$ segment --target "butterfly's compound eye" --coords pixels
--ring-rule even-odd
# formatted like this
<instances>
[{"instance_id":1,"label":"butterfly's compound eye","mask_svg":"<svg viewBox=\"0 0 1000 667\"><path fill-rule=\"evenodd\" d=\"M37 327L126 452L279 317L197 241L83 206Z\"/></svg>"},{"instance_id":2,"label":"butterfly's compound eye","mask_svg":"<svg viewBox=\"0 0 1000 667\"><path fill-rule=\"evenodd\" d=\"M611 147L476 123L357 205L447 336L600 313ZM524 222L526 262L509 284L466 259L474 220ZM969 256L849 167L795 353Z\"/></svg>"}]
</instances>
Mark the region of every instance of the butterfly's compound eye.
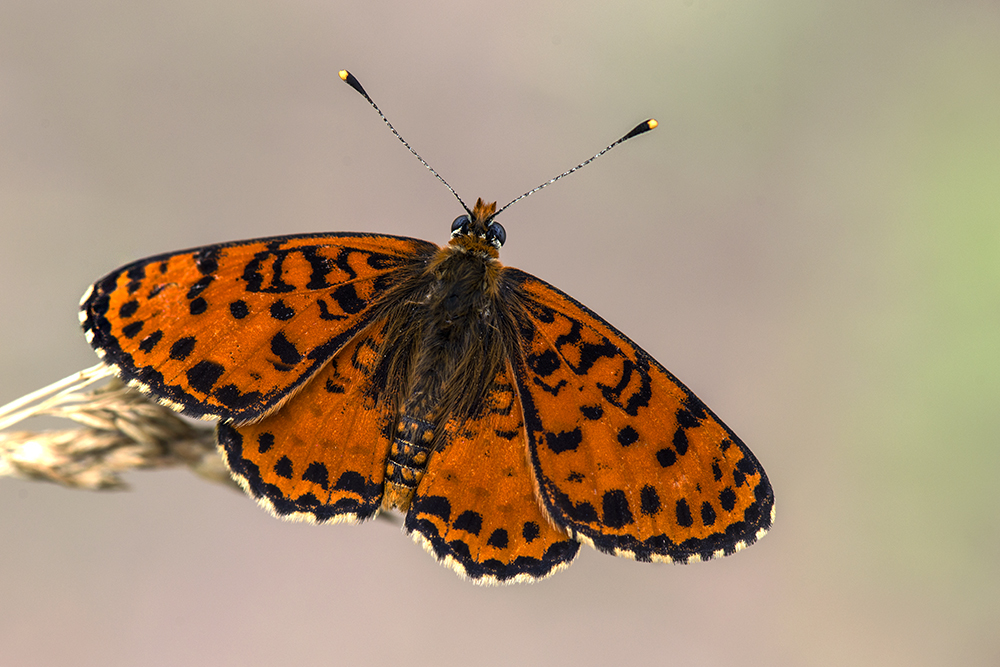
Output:
<instances>
[{"instance_id":1,"label":"butterfly's compound eye","mask_svg":"<svg viewBox=\"0 0 1000 667\"><path fill-rule=\"evenodd\" d=\"M488 237L493 241L497 247L503 246L506 239L506 233L504 227L497 222L491 222L488 229Z\"/></svg>"},{"instance_id":2,"label":"butterfly's compound eye","mask_svg":"<svg viewBox=\"0 0 1000 667\"><path fill-rule=\"evenodd\" d=\"M468 215L463 215L456 218L453 222L451 226L451 231L453 235L462 231L467 228L468 224L470 223L470 219Z\"/></svg>"}]
</instances>

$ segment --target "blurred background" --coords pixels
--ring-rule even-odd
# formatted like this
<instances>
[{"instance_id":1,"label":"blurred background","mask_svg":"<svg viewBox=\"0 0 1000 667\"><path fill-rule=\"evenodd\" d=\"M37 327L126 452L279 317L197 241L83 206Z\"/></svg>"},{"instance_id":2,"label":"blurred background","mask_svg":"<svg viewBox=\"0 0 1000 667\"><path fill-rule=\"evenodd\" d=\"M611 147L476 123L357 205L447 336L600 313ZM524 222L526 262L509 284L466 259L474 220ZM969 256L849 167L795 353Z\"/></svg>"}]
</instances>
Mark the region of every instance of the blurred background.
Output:
<instances>
[{"instance_id":1,"label":"blurred background","mask_svg":"<svg viewBox=\"0 0 1000 667\"><path fill-rule=\"evenodd\" d=\"M209 243L276 234L342 230L386 232L445 242L458 204L389 133L367 103L336 77L342 67L354 72L405 137L465 198L507 201L582 160L650 116L660 127L505 213L505 260L562 288L618 326L690 386L747 442L767 470L777 497L777 525L761 543L728 559L685 566L639 564L584 549L572 568L538 584L484 590L459 580L386 521L356 527L289 524L271 518L248 498L183 471L131 473L129 492L95 493L0 479L0 662L4 665L541 664L994 665L1000 663L1000 435L1000 6L995 2L720 0L589 2L248 2L5 0L0 15L0 404L96 363L77 325L77 298L93 280L133 258Z\"/></svg>"}]
</instances>

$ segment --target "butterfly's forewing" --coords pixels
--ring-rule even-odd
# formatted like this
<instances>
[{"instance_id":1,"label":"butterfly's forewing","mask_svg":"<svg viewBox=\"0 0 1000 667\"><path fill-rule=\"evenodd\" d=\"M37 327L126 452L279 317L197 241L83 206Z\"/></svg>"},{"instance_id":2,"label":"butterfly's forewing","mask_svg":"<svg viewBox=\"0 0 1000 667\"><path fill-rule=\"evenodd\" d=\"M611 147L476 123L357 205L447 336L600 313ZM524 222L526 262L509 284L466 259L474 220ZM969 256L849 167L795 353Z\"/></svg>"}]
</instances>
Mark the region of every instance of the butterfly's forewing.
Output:
<instances>
[{"instance_id":1,"label":"butterfly's forewing","mask_svg":"<svg viewBox=\"0 0 1000 667\"><path fill-rule=\"evenodd\" d=\"M372 389L371 379L378 362L384 323L377 323L359 333L278 410L258 422L238 427L222 422L218 429L218 440L231 470L246 490L274 514L286 518L314 521L359 521L374 516L379 508L391 430L392 409L383 404Z\"/></svg>"},{"instance_id":2,"label":"butterfly's forewing","mask_svg":"<svg viewBox=\"0 0 1000 667\"><path fill-rule=\"evenodd\" d=\"M461 423L452 422L449 443L432 456L405 520L405 528L416 535L429 551L441 561L479 583L506 583L539 579L567 566L577 554L580 545L563 532L554 527L539 505L527 452L523 416L509 368L496 379L475 415Z\"/></svg>"},{"instance_id":3,"label":"butterfly's forewing","mask_svg":"<svg viewBox=\"0 0 1000 667\"><path fill-rule=\"evenodd\" d=\"M589 309L547 283L515 269L506 270L507 279L520 288L526 312L522 328L524 363L516 370L534 471L544 506L557 524L600 550L637 559L686 561L728 554L754 542L770 527L774 498L765 473L748 448L702 402L650 356Z\"/></svg>"},{"instance_id":4,"label":"butterfly's forewing","mask_svg":"<svg viewBox=\"0 0 1000 667\"><path fill-rule=\"evenodd\" d=\"M268 413L309 377L367 322L370 307L394 285L401 269L425 261L438 247L426 241L391 236L335 233L271 238L217 245L145 259L123 267L95 283L81 303L81 320L89 342L124 380L188 415L200 417L217 416L245 424Z\"/></svg>"}]
</instances>

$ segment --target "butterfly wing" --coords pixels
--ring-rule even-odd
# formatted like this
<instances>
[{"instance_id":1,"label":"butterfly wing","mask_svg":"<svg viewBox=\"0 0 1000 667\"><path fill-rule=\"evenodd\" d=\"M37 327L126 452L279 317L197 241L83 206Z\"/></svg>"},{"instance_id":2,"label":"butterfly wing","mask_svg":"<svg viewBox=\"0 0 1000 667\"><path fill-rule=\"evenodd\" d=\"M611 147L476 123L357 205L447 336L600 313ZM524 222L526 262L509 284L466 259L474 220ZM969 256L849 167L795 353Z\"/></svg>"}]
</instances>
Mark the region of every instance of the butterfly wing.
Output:
<instances>
[{"instance_id":1,"label":"butterfly wing","mask_svg":"<svg viewBox=\"0 0 1000 667\"><path fill-rule=\"evenodd\" d=\"M684 562L729 554L754 542L768 530L773 517L773 493L762 468L748 448L701 401L654 359L596 314L556 288L522 271L505 270L507 285L520 294L526 311L521 324L524 361L516 367L516 383L523 408L533 470L544 506L556 524L602 551L643 560Z\"/></svg>"},{"instance_id":2,"label":"butterfly wing","mask_svg":"<svg viewBox=\"0 0 1000 667\"><path fill-rule=\"evenodd\" d=\"M477 413L463 423L451 423L448 444L432 456L403 524L437 559L478 583L506 583L537 580L568 566L579 550L579 544L553 525L539 505L528 456L524 420L514 385L512 370L507 369L491 386Z\"/></svg>"},{"instance_id":3,"label":"butterfly wing","mask_svg":"<svg viewBox=\"0 0 1000 667\"><path fill-rule=\"evenodd\" d=\"M270 238L222 244L145 259L123 267L95 283L82 300L80 318L90 345L129 384L186 414L197 417L220 417L244 424L266 415L302 384L369 322L372 305L401 279L407 267L421 266L438 248L434 244L414 239L381 235L334 233Z\"/></svg>"},{"instance_id":4,"label":"butterfly wing","mask_svg":"<svg viewBox=\"0 0 1000 667\"><path fill-rule=\"evenodd\" d=\"M384 322L374 324L357 335L280 408L257 422L242 426L221 422L218 428L218 441L231 471L247 492L274 514L283 518L319 522L358 521L373 517L380 507L393 412L382 404L385 398L373 386L371 379L379 360Z\"/></svg>"}]
</instances>

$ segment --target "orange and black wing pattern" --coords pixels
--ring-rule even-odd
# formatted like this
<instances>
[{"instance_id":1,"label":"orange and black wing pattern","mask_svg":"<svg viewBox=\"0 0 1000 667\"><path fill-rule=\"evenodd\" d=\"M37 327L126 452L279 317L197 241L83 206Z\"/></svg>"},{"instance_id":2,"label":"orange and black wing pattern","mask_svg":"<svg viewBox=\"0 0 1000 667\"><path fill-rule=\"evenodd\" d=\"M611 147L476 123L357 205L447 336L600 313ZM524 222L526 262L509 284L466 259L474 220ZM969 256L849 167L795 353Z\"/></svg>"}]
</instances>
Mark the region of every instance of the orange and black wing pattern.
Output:
<instances>
[{"instance_id":1,"label":"orange and black wing pattern","mask_svg":"<svg viewBox=\"0 0 1000 667\"><path fill-rule=\"evenodd\" d=\"M568 566L579 550L579 544L564 531L554 526L539 504L527 449L524 419L511 372L509 368L497 377L477 411L470 419L449 424L451 433L446 445L432 456L405 520L405 528L439 560L477 583L509 583L538 580Z\"/></svg>"},{"instance_id":2,"label":"orange and black wing pattern","mask_svg":"<svg viewBox=\"0 0 1000 667\"><path fill-rule=\"evenodd\" d=\"M404 269L426 263L438 248L430 242L394 236L332 233L268 238L216 245L144 259L121 268L95 283L82 299L80 318L89 343L123 380L189 416L229 419L239 424L254 421L273 411L369 322L372 306L400 280Z\"/></svg>"},{"instance_id":3,"label":"orange and black wing pattern","mask_svg":"<svg viewBox=\"0 0 1000 667\"><path fill-rule=\"evenodd\" d=\"M385 398L372 381L380 356L384 325L381 321L359 333L279 409L262 419L247 425L237 426L224 422L218 425L218 441L231 471L248 493L273 514L282 518L315 522L356 522L373 517L379 511L393 418L393 407L382 404Z\"/></svg>"},{"instance_id":4,"label":"orange and black wing pattern","mask_svg":"<svg viewBox=\"0 0 1000 667\"><path fill-rule=\"evenodd\" d=\"M763 469L743 442L676 378L629 339L590 310L556 288L524 272L506 268L503 279L521 302L522 363L515 365L516 384L522 406L532 466L541 500L551 519L570 534L604 552L645 561L693 561L728 555L754 542L768 530L773 518L773 494Z\"/></svg>"}]
</instances>

